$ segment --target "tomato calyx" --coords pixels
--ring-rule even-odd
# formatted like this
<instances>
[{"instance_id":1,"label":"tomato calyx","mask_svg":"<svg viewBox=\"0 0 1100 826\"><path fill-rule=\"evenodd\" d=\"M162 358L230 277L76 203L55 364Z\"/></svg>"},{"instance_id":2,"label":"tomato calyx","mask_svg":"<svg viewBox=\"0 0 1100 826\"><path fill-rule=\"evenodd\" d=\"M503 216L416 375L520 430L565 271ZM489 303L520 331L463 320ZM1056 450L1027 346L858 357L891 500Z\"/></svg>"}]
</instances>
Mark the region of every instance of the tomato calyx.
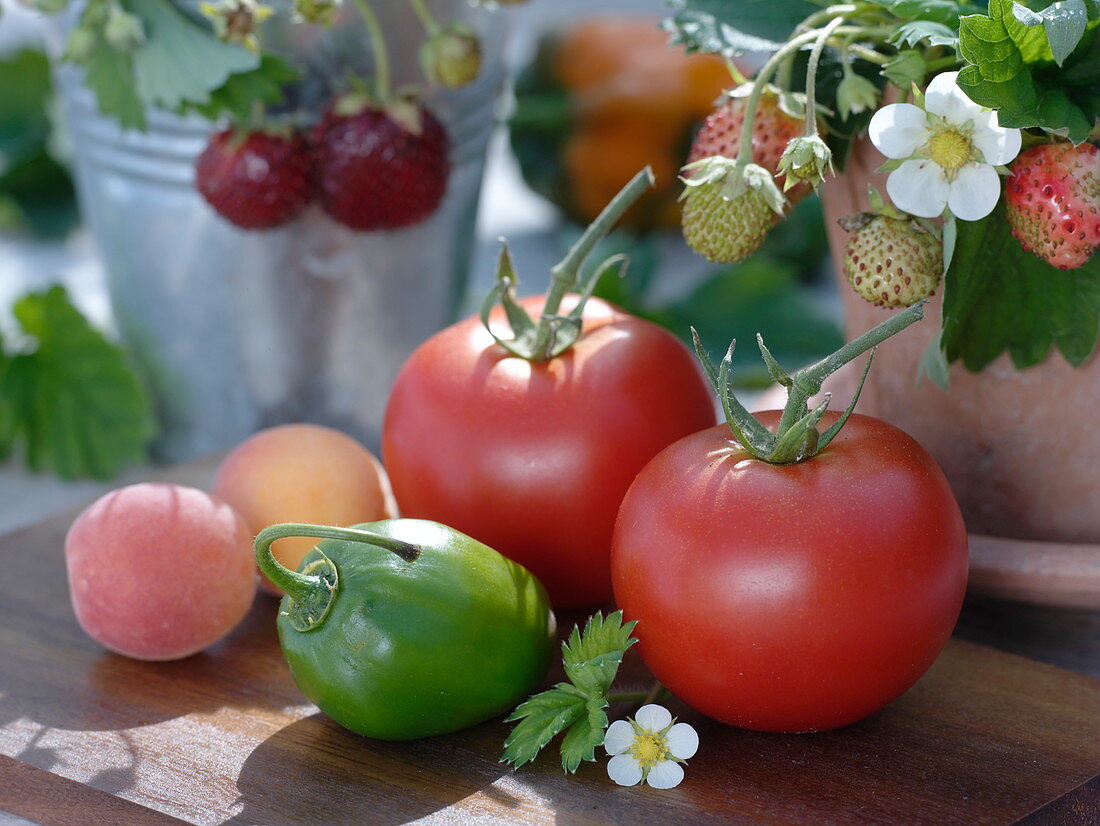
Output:
<instances>
[{"instance_id":1,"label":"tomato calyx","mask_svg":"<svg viewBox=\"0 0 1100 826\"><path fill-rule=\"evenodd\" d=\"M792 464L810 459L828 446L847 422L858 401L877 346L890 337L923 318L925 301L922 300L885 320L824 359L792 373L783 369L765 345L762 337L757 333L757 342L764 362L773 379L787 389L788 397L775 432L768 430L735 398L730 373L736 338L732 342L719 365L715 366L693 327L692 332L696 353L720 401L730 430L742 447L754 457L772 464ZM819 392L826 378L868 350L871 351L850 404L841 416L822 433L817 427L829 405L831 397L827 392L820 404L810 410L808 401Z\"/></svg>"},{"instance_id":2,"label":"tomato calyx","mask_svg":"<svg viewBox=\"0 0 1100 826\"><path fill-rule=\"evenodd\" d=\"M582 280L581 270L588 256L622 216L655 181L652 170L646 166L619 192L585 231L560 262L552 268L552 281L542 312L537 323L518 302L516 295L517 275L507 243L503 238L497 270L497 282L482 303L480 314L482 322L497 343L511 354L532 361L545 361L560 355L571 347L581 335L583 310L601 277L612 268L626 269L627 255L610 256ZM502 306L512 331L512 338L505 338L497 334L490 325L490 313L498 303ZM560 314L559 310L563 297L569 292L578 292L580 299L569 314Z\"/></svg>"},{"instance_id":3,"label":"tomato calyx","mask_svg":"<svg viewBox=\"0 0 1100 826\"><path fill-rule=\"evenodd\" d=\"M261 572L286 593L289 598L282 612L296 631L304 632L319 627L327 616L338 595L340 586L339 573L334 563L316 547L312 553L316 557L299 572L292 571L278 562L271 549L272 544L279 539L294 537L307 537L359 542L388 550L411 564L419 557L422 548L413 544L365 530L312 524L285 523L265 527L257 536L254 542L257 564Z\"/></svg>"}]
</instances>

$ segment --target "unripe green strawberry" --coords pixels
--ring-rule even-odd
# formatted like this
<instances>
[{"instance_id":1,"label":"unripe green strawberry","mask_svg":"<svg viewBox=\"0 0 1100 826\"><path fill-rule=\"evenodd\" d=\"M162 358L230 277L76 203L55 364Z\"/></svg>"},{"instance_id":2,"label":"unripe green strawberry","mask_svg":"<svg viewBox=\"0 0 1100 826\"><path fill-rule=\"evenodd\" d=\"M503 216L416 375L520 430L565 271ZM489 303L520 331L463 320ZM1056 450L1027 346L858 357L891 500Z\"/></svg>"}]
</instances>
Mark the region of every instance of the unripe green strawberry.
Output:
<instances>
[{"instance_id":1,"label":"unripe green strawberry","mask_svg":"<svg viewBox=\"0 0 1100 826\"><path fill-rule=\"evenodd\" d=\"M423 70L427 76L435 82L448 88L457 88L471 83L480 74L482 58L481 43L475 32L465 25L458 23L450 23L431 35L421 46L420 57Z\"/></svg>"},{"instance_id":2,"label":"unripe green strawberry","mask_svg":"<svg viewBox=\"0 0 1100 826\"><path fill-rule=\"evenodd\" d=\"M908 306L932 295L939 283L943 268L943 245L938 233L933 225L910 218L873 213L862 213L840 219L839 224L851 232L844 259L844 273L857 294L877 306L891 308Z\"/></svg>"},{"instance_id":3,"label":"unripe green strawberry","mask_svg":"<svg viewBox=\"0 0 1100 826\"><path fill-rule=\"evenodd\" d=\"M724 198L722 183L710 183L687 188L682 211L682 228L684 238L693 250L707 260L716 263L736 263L747 258L761 246L768 232L780 219L761 193L751 188L730 199Z\"/></svg>"}]
</instances>

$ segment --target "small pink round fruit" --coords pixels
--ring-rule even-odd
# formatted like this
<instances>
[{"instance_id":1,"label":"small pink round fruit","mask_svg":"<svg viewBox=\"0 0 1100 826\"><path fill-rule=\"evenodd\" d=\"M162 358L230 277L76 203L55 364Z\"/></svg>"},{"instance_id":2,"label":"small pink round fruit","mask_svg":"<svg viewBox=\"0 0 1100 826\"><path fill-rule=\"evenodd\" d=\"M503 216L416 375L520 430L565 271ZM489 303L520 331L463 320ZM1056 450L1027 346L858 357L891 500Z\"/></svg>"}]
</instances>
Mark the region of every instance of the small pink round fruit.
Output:
<instances>
[{"instance_id":1,"label":"small pink round fruit","mask_svg":"<svg viewBox=\"0 0 1100 826\"><path fill-rule=\"evenodd\" d=\"M250 533L240 517L228 504L198 489L164 483L142 483L111 491L86 508L71 525L64 544L72 604L79 624L94 640L121 654L143 660L171 660L189 656L217 642L240 622L254 599L257 577Z\"/></svg>"}]
</instances>

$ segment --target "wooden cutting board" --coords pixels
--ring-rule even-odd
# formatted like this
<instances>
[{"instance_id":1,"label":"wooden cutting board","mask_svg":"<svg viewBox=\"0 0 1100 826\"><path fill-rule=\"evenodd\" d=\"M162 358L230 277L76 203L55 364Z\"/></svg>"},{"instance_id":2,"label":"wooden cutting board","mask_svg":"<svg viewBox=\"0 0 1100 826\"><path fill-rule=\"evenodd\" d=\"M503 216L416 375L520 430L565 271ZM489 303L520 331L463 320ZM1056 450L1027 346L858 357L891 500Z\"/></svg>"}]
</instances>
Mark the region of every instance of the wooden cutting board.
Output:
<instances>
[{"instance_id":1,"label":"wooden cutting board","mask_svg":"<svg viewBox=\"0 0 1100 826\"><path fill-rule=\"evenodd\" d=\"M274 628L275 599L260 595L248 617L230 637L205 653L175 663L142 663L107 653L78 629L69 604L61 551L71 513L0 539L0 809L46 824L193 822L255 824L397 824L421 819L441 823L855 823L1000 824L1043 810L1029 822L1055 822L1055 811L1076 812L1068 822L1100 822L1100 680L955 639L928 674L898 701L867 720L839 731L810 735L775 735L742 731L714 723L673 702L674 713L698 727L702 743L682 785L671 791L617 787L608 780L603 758L567 778L551 752L517 773L497 762L508 727L497 720L457 734L406 743L376 742L348 733L326 719L298 693L280 656ZM193 466L164 476L200 485L209 479L210 466ZM641 688L648 678L636 657L628 657L627 675ZM580 616L561 617L565 629Z\"/></svg>"}]
</instances>

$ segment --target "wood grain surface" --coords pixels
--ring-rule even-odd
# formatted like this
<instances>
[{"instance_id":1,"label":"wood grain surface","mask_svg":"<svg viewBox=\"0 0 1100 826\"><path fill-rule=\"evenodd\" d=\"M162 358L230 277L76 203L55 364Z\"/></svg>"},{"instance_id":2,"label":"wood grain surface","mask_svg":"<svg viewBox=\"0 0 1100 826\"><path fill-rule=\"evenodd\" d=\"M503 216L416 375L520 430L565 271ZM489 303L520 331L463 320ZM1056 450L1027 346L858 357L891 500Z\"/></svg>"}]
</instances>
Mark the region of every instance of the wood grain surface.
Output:
<instances>
[{"instance_id":1,"label":"wood grain surface","mask_svg":"<svg viewBox=\"0 0 1100 826\"><path fill-rule=\"evenodd\" d=\"M954 639L930 672L903 697L871 718L842 730L812 735L760 734L718 725L673 702L674 712L700 729L701 746L681 786L671 791L617 788L607 779L603 759L567 778L550 753L516 773L497 762L508 727L498 720L452 735L405 743L371 741L346 732L321 715L297 693L279 652L274 626L275 599L259 595L251 612L231 636L206 652L175 663L143 663L107 653L79 630L69 605L61 547L70 514L0 539L0 756L0 803L0 808L43 824L171 822L167 816L202 824L469 823L770 823L1001 824L1029 816L1031 823L1059 822L1065 811L1091 817L1100 765L1100 680L966 641ZM174 472L175 480L203 483L210 475L209 465ZM636 657L628 657L627 678L640 688L648 679ZM580 616L561 617L565 629Z\"/></svg>"}]
</instances>

